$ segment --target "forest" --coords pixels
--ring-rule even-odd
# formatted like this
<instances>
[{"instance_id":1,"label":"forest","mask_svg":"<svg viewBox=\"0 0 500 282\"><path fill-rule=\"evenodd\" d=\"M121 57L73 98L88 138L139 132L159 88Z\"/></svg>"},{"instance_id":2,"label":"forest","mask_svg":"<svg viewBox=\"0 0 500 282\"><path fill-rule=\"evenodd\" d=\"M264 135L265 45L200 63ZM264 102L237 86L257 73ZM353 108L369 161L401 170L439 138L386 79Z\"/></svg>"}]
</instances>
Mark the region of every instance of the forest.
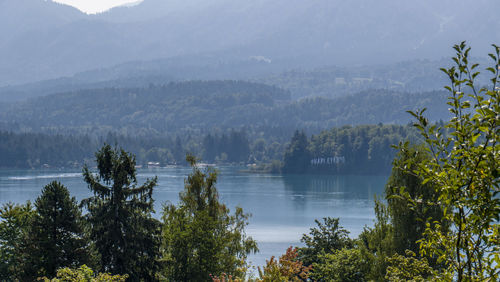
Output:
<instances>
[{"instance_id":1,"label":"forest","mask_svg":"<svg viewBox=\"0 0 500 282\"><path fill-rule=\"evenodd\" d=\"M0 113L0 119L4 128L17 131L33 131L37 132L105 135L110 131L121 134L139 136L148 134L174 135L179 133L186 134L190 132L206 132L216 128L223 130L234 129L239 130L244 127L279 127L291 129L290 136L295 129L306 129L311 133L336 126L387 123L407 124L410 120L405 111L423 107L427 108L431 119L435 121L449 118L445 108L446 92L438 91L412 93L389 90L369 90L335 98L318 97L301 99L297 101L291 100L289 92L280 88L254 83L238 81L190 81L157 86L153 85L147 88L118 88L81 90L51 95L11 104Z\"/></svg>"}]
</instances>

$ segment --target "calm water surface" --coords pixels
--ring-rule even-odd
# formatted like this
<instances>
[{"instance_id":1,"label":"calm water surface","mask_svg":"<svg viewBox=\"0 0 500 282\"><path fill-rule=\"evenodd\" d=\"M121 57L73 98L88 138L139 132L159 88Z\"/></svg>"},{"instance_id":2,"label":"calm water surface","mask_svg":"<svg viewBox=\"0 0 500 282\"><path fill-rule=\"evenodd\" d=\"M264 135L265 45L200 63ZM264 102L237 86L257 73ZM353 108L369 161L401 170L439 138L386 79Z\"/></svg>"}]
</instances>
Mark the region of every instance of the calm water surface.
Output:
<instances>
[{"instance_id":1,"label":"calm water surface","mask_svg":"<svg viewBox=\"0 0 500 282\"><path fill-rule=\"evenodd\" d=\"M375 195L381 195L387 176L350 176L284 175L252 174L241 172L241 168L229 167L220 167L217 186L221 200L230 207L241 206L245 212L253 214L246 232L259 242L260 253L252 256L251 260L254 265L263 265L270 256L283 254L289 245L300 245L301 235L315 225L313 220L325 217L339 217L342 225L351 232L352 237L358 236L365 225L372 226L374 217L373 200ZM0 170L0 204L10 202L22 203L26 201L36 199L44 185L54 180L62 182L79 201L91 195L82 177L81 170ZM179 192L183 189L184 180L191 170L187 168L159 168L138 170L138 178L140 182L158 175L158 185L154 193L157 216L166 200L177 204Z\"/></svg>"}]
</instances>

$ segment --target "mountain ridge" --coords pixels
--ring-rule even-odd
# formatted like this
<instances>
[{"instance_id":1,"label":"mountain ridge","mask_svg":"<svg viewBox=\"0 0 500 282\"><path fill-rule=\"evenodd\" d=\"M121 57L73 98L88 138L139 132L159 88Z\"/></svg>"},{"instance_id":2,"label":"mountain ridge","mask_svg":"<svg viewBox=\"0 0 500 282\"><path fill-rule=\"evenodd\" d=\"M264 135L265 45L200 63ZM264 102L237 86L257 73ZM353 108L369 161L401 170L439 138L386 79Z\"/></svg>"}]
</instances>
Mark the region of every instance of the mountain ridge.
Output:
<instances>
[{"instance_id":1,"label":"mountain ridge","mask_svg":"<svg viewBox=\"0 0 500 282\"><path fill-rule=\"evenodd\" d=\"M8 17L0 17L3 37L0 41L0 86L16 84L65 76L92 69L108 67L129 61L155 60L162 58L186 57L199 58L201 54L207 54L221 61L232 62L255 56L265 57L288 68L304 66L370 64L416 59L435 58L451 55L450 46L467 38L477 53L489 52L488 45L500 41L500 24L494 11L500 10L500 2L491 0L433 1L428 0L406 3L384 0L379 1L357 0L353 1L327 0L310 1L284 0L230 1L226 0L202 1L159 1L147 0L133 7L117 8L98 15L86 15L71 7L38 0L3 0L0 4ZM38 12L30 17L36 20L14 29L4 28L18 25L20 19L26 18L26 5Z\"/></svg>"}]
</instances>

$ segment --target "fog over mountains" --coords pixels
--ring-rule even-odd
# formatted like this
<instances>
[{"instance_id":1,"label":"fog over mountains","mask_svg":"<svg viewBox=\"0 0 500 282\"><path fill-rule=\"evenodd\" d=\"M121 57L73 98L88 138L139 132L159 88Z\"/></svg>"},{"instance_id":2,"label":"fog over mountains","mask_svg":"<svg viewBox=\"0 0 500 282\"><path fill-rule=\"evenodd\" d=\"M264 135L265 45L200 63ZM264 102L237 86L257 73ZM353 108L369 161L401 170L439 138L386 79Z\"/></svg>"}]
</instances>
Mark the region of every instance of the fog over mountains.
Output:
<instances>
[{"instance_id":1,"label":"fog over mountains","mask_svg":"<svg viewBox=\"0 0 500 282\"><path fill-rule=\"evenodd\" d=\"M388 63L416 59L438 59L451 55L450 45L466 39L473 47L474 54L485 54L489 49L489 44L500 41L499 1L493 0L434 1L354 0L257 0L253 1L233 0L146 0L136 6L116 8L98 15L87 15L74 8L49 1L37 0L0 0L0 86L12 85L72 75L84 71L107 68L127 62L127 73L158 74L162 72L162 67L180 70L202 68L209 71L211 66L227 66L228 78L238 72L243 75L277 72L295 68L313 68L331 65L344 66ZM153 63L160 59L163 64Z\"/></svg>"}]
</instances>

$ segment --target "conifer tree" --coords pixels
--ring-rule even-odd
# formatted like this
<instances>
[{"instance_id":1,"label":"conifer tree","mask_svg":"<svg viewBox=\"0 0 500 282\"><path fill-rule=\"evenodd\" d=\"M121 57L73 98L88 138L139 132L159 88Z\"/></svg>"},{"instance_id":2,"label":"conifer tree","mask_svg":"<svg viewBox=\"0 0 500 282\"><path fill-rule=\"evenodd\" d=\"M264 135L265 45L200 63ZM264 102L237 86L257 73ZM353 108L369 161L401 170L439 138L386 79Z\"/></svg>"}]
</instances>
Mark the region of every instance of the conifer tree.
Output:
<instances>
[{"instance_id":1,"label":"conifer tree","mask_svg":"<svg viewBox=\"0 0 500 282\"><path fill-rule=\"evenodd\" d=\"M291 142L286 151L284 155L284 164L283 171L287 173L303 173L307 171L309 166L310 158L310 153L308 149L308 141L307 137L304 132L300 132L297 130L292 138Z\"/></svg>"},{"instance_id":2,"label":"conifer tree","mask_svg":"<svg viewBox=\"0 0 500 282\"><path fill-rule=\"evenodd\" d=\"M44 187L42 191L42 195L36 199L35 204L36 212L34 216L30 227L26 244L24 264L24 270L26 278L35 279L40 276L54 276L59 268L66 267L76 267L86 263L89 257L87 249L87 244L83 232L81 212L74 197L71 198L68 190L65 186L58 182L54 181Z\"/></svg>"},{"instance_id":3,"label":"conifer tree","mask_svg":"<svg viewBox=\"0 0 500 282\"><path fill-rule=\"evenodd\" d=\"M100 255L100 261L101 271L113 274L128 274L132 281L146 281L155 280L158 265L157 261L159 250L159 223L156 219L152 218L153 204L152 194L158 178L148 179L143 185L138 186L137 181L134 156L122 150L114 149L108 145L104 145L96 154L98 174L93 174L86 165L84 169L84 178L94 195L81 202L88 210L87 216L90 226L90 234Z\"/></svg>"}]
</instances>

